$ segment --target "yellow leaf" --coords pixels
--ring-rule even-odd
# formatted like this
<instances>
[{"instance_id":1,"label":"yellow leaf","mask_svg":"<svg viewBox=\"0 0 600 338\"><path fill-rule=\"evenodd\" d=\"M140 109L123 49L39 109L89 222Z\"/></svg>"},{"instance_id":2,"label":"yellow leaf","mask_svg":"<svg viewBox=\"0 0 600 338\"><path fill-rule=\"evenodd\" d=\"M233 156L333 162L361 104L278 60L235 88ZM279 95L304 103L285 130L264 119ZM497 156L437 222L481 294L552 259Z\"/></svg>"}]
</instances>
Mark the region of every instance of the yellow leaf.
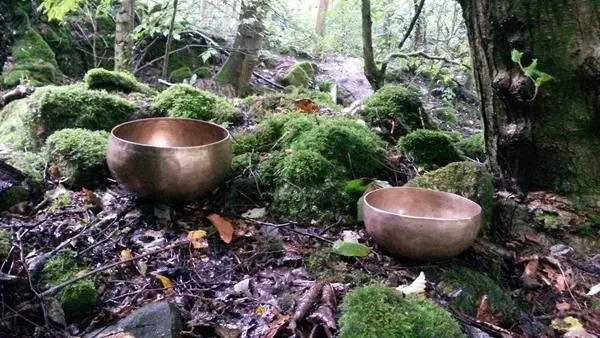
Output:
<instances>
[{"instance_id":1,"label":"yellow leaf","mask_svg":"<svg viewBox=\"0 0 600 338\"><path fill-rule=\"evenodd\" d=\"M206 217L217 229L219 233L221 239L226 243L230 243L233 238L233 233L234 231L232 223L227 219L217 214L212 214Z\"/></svg>"},{"instance_id":2,"label":"yellow leaf","mask_svg":"<svg viewBox=\"0 0 600 338\"><path fill-rule=\"evenodd\" d=\"M173 284L172 283L170 279L166 277L159 274L155 275L155 276L162 284L165 289L166 289L165 292L167 295L171 295L172 293Z\"/></svg>"},{"instance_id":3,"label":"yellow leaf","mask_svg":"<svg viewBox=\"0 0 600 338\"><path fill-rule=\"evenodd\" d=\"M265 310L263 306L261 305L259 306L255 309L255 314L258 316L262 315L263 313L264 315Z\"/></svg>"},{"instance_id":4,"label":"yellow leaf","mask_svg":"<svg viewBox=\"0 0 600 338\"><path fill-rule=\"evenodd\" d=\"M200 249L208 247L208 243L205 237L206 237L206 232L203 230L197 230L195 231L191 231L189 232L187 237L190 242L195 249Z\"/></svg>"},{"instance_id":5,"label":"yellow leaf","mask_svg":"<svg viewBox=\"0 0 600 338\"><path fill-rule=\"evenodd\" d=\"M125 249L121 251L121 260L124 261L131 260L132 258L132 254L130 249Z\"/></svg>"}]
</instances>

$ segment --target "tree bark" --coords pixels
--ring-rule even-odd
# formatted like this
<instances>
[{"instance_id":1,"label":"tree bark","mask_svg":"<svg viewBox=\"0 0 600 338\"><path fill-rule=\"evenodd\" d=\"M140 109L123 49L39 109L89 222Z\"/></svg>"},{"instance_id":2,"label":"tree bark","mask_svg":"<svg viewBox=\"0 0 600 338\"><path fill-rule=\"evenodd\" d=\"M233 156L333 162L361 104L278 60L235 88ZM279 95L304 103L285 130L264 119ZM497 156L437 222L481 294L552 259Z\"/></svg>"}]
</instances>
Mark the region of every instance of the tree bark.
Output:
<instances>
[{"instance_id":1,"label":"tree bark","mask_svg":"<svg viewBox=\"0 0 600 338\"><path fill-rule=\"evenodd\" d=\"M177 11L178 4L178 0L173 0L173 12L171 18L169 30L165 47L165 52L162 71L162 79L166 79L168 75L170 51L173 37L173 33Z\"/></svg>"},{"instance_id":2,"label":"tree bark","mask_svg":"<svg viewBox=\"0 0 600 338\"><path fill-rule=\"evenodd\" d=\"M258 62L258 52L261 50L264 27L263 20L269 0L243 0L242 4L238 28L232 51L227 60L215 78L215 81L226 84L231 84L237 95L242 95L247 89L254 68Z\"/></svg>"},{"instance_id":3,"label":"tree bark","mask_svg":"<svg viewBox=\"0 0 600 338\"><path fill-rule=\"evenodd\" d=\"M424 21L422 17L418 16L415 24L414 31L414 36L412 46L412 50L420 50L424 49L425 45L425 32ZM413 0L415 13L425 9L420 9L420 0Z\"/></svg>"},{"instance_id":4,"label":"tree bark","mask_svg":"<svg viewBox=\"0 0 600 338\"><path fill-rule=\"evenodd\" d=\"M372 29L371 6L370 0L361 0L362 29L363 47L364 69L365 76L374 90L381 88L384 84L384 72L380 71L376 65L372 40Z\"/></svg>"},{"instance_id":5,"label":"tree bark","mask_svg":"<svg viewBox=\"0 0 600 338\"><path fill-rule=\"evenodd\" d=\"M563 1L519 0L459 0L468 31L478 89L480 93L487 151L491 168L510 188L513 184L525 190L544 189L567 195L573 194L598 196L600 189L600 72L600 0ZM551 75L555 78L541 87L535 100L530 101L532 83L511 60L512 49L524 52L523 63L525 67L534 59L538 59L538 69Z\"/></svg>"},{"instance_id":6,"label":"tree bark","mask_svg":"<svg viewBox=\"0 0 600 338\"><path fill-rule=\"evenodd\" d=\"M135 24L135 0L117 0L116 16L115 49L115 70L132 72L133 62L133 47L134 45L133 32Z\"/></svg>"},{"instance_id":7,"label":"tree bark","mask_svg":"<svg viewBox=\"0 0 600 338\"><path fill-rule=\"evenodd\" d=\"M329 4L329 0L319 0L318 5L317 15L315 29L315 33L320 36L323 37L325 32L325 19L327 12Z\"/></svg>"}]
</instances>

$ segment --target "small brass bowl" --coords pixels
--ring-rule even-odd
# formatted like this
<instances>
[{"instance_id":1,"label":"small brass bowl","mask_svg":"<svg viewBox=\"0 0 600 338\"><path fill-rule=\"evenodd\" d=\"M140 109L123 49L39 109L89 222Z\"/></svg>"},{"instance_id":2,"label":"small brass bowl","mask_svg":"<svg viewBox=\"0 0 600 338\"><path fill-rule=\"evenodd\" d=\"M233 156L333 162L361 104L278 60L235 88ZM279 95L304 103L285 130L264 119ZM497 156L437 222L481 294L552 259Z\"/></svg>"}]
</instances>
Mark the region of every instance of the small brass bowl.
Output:
<instances>
[{"instance_id":1,"label":"small brass bowl","mask_svg":"<svg viewBox=\"0 0 600 338\"><path fill-rule=\"evenodd\" d=\"M477 236L482 224L482 209L478 204L468 199L455 194L426 189L402 187L393 187L373 191L365 195L363 206L363 216L367 231L373 237L377 244L394 256L420 261L447 258L455 256L459 254L469 247Z\"/></svg>"},{"instance_id":2,"label":"small brass bowl","mask_svg":"<svg viewBox=\"0 0 600 338\"><path fill-rule=\"evenodd\" d=\"M185 201L204 196L212 191L225 179L231 166L232 156L232 147L230 134L226 129L215 124L198 120L175 118L149 118L127 122L114 127L109 138L107 153L107 162L112 175L125 189L141 197L163 202Z\"/></svg>"}]
</instances>

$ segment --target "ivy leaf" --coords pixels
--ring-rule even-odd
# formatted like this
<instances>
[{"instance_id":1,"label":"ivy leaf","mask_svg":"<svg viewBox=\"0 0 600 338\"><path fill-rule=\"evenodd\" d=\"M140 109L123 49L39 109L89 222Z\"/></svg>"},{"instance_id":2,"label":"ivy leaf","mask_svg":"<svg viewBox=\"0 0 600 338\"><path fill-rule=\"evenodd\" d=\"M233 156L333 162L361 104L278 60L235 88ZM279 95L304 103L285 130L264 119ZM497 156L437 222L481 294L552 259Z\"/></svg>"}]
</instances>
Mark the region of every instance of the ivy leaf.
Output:
<instances>
[{"instance_id":1,"label":"ivy leaf","mask_svg":"<svg viewBox=\"0 0 600 338\"><path fill-rule=\"evenodd\" d=\"M539 72L537 69L538 59L533 59L533 60L529 66L523 68L524 74L524 75L528 77L533 78L537 76Z\"/></svg>"},{"instance_id":2,"label":"ivy leaf","mask_svg":"<svg viewBox=\"0 0 600 338\"><path fill-rule=\"evenodd\" d=\"M538 72L537 77L535 80L535 85L538 87L542 86L541 85L554 79L552 76L546 73L542 72Z\"/></svg>"},{"instance_id":3,"label":"ivy leaf","mask_svg":"<svg viewBox=\"0 0 600 338\"><path fill-rule=\"evenodd\" d=\"M511 53L511 57L512 61L516 63L520 63L521 59L522 59L523 53L515 49L513 49Z\"/></svg>"},{"instance_id":4,"label":"ivy leaf","mask_svg":"<svg viewBox=\"0 0 600 338\"><path fill-rule=\"evenodd\" d=\"M367 256L369 252L369 248L365 245L360 243L343 241L337 240L339 241L334 242L333 246L333 250L340 255L348 257L363 257Z\"/></svg>"}]
</instances>

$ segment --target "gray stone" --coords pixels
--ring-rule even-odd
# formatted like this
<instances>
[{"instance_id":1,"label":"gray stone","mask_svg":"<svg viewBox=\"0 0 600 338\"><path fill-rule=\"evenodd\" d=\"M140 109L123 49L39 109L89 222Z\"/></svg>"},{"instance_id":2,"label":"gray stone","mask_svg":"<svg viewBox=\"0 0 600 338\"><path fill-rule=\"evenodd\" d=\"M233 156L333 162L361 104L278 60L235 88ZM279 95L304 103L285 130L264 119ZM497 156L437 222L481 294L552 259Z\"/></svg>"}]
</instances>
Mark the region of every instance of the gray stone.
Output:
<instances>
[{"instance_id":1,"label":"gray stone","mask_svg":"<svg viewBox=\"0 0 600 338\"><path fill-rule=\"evenodd\" d=\"M96 330L84 336L85 338L100 337L126 337L124 336L137 337L174 338L181 337L181 332L183 328L183 322L180 312L173 304L164 301L156 303L149 304L135 311L128 316L120 320L117 324Z\"/></svg>"}]
</instances>

